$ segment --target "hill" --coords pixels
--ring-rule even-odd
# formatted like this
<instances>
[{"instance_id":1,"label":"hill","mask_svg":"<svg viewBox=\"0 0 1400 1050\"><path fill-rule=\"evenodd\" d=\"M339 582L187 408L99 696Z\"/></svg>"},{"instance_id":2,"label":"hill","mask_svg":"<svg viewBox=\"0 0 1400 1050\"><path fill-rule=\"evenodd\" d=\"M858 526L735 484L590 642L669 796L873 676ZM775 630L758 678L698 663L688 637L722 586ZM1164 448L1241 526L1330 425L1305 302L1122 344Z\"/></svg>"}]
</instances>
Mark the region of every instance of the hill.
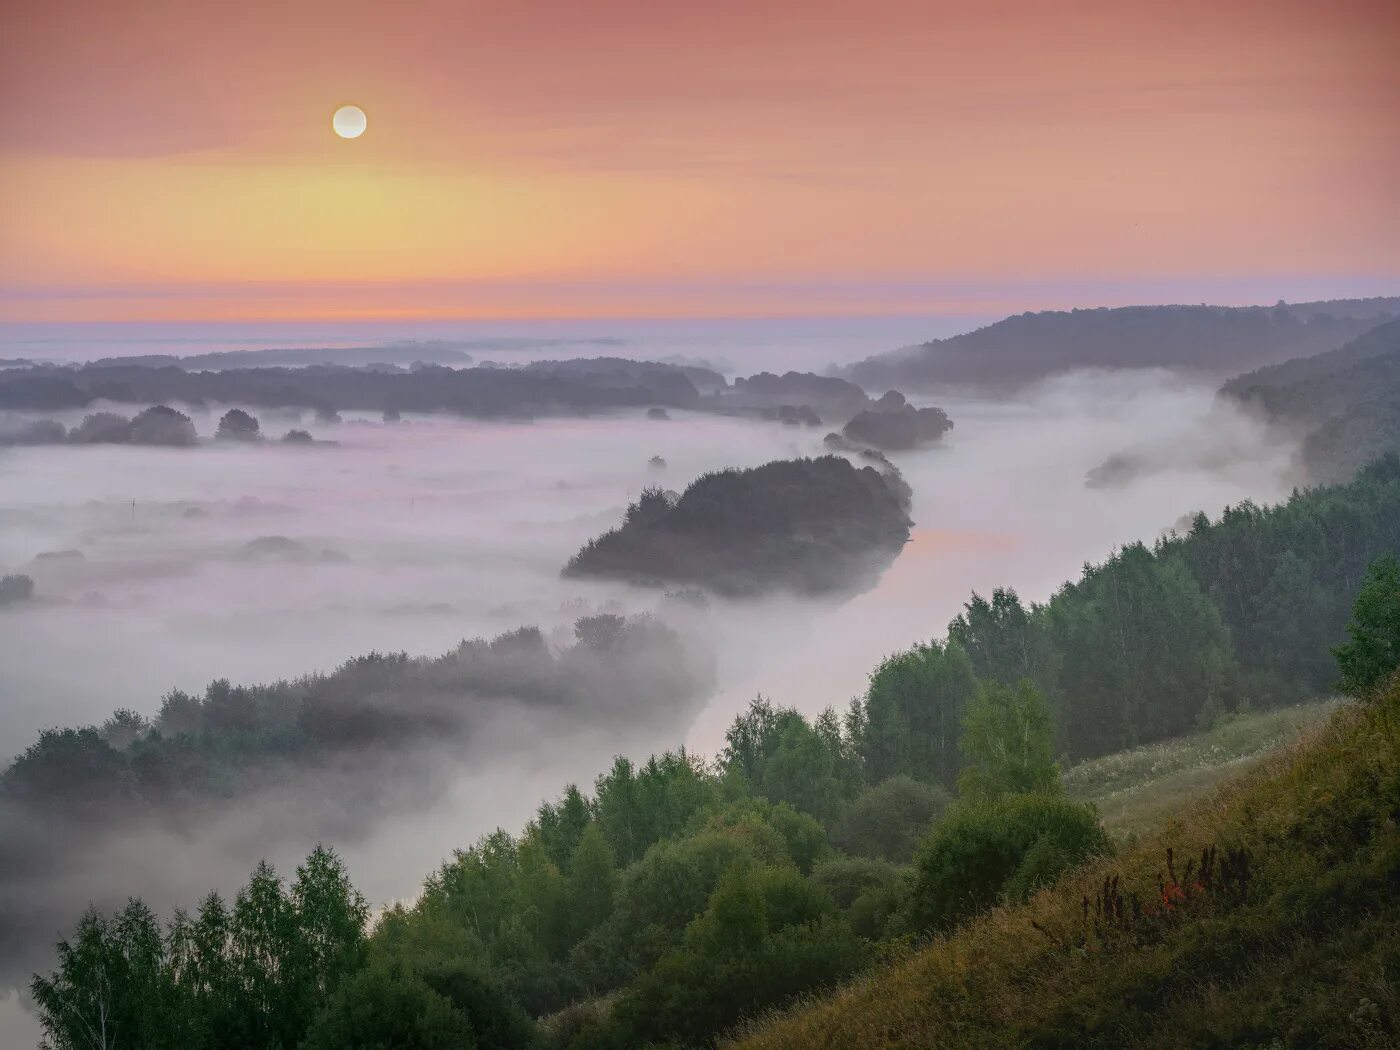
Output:
<instances>
[{"instance_id":1,"label":"hill","mask_svg":"<svg viewBox=\"0 0 1400 1050\"><path fill-rule=\"evenodd\" d=\"M1400 682L1369 707L1348 705L1309 738L1227 785L1116 856L1091 862L1022 905L1003 906L892 966L877 969L825 1001L754 1027L737 1045L755 1050L826 1047L1255 1047L1394 1047L1400 1018L1396 992L1400 980L1400 740Z\"/></svg>"},{"instance_id":2,"label":"hill","mask_svg":"<svg viewBox=\"0 0 1400 1050\"><path fill-rule=\"evenodd\" d=\"M872 584L909 539L908 491L896 473L856 467L840 456L830 456L777 462L746 470L726 470L701 476L678 495L650 488L628 507L623 524L591 541L568 562L563 575L610 577L642 583L696 584L727 596L748 597L778 589L812 595L864 589Z\"/></svg>"},{"instance_id":3,"label":"hill","mask_svg":"<svg viewBox=\"0 0 1400 1050\"><path fill-rule=\"evenodd\" d=\"M1343 481L1366 463L1387 452L1400 450L1400 319L1381 325L1333 351L1290 361L1236 377L1222 387L1222 395L1252 406L1272 422L1306 433L1299 458L1302 471L1310 481Z\"/></svg>"},{"instance_id":4,"label":"hill","mask_svg":"<svg viewBox=\"0 0 1400 1050\"><path fill-rule=\"evenodd\" d=\"M1142 306L1028 313L1013 316L969 333L873 356L847 369L847 376L867 389L896 386L907 391L954 385L1008 389L1028 384L1057 373L1079 368L1163 367L1226 374L1333 349L1400 313L1400 297L1261 307L1184 306Z\"/></svg>"}]
</instances>

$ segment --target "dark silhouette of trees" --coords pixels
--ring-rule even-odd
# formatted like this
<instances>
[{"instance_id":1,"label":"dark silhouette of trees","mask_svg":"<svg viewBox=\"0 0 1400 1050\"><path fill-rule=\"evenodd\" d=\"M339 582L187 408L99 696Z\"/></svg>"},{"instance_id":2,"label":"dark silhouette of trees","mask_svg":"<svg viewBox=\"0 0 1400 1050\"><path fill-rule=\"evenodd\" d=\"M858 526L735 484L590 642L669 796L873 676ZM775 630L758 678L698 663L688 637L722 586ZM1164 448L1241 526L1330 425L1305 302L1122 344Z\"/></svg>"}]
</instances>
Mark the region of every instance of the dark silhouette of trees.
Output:
<instances>
[{"instance_id":1,"label":"dark silhouette of trees","mask_svg":"<svg viewBox=\"0 0 1400 1050\"><path fill-rule=\"evenodd\" d=\"M230 410L221 418L215 435L216 439L228 441L255 441L261 438L260 428L258 420L243 410L235 408Z\"/></svg>"},{"instance_id":2,"label":"dark silhouette of trees","mask_svg":"<svg viewBox=\"0 0 1400 1050\"><path fill-rule=\"evenodd\" d=\"M678 496L649 488L627 509L622 525L590 541L565 566L564 575L618 577L642 583L694 583L728 596L743 597L780 589L812 594L858 590L870 585L907 540L909 523L905 493L899 485L872 467L856 468L842 457L826 456L815 459L777 461L750 470L729 470L703 475Z\"/></svg>"}]
</instances>

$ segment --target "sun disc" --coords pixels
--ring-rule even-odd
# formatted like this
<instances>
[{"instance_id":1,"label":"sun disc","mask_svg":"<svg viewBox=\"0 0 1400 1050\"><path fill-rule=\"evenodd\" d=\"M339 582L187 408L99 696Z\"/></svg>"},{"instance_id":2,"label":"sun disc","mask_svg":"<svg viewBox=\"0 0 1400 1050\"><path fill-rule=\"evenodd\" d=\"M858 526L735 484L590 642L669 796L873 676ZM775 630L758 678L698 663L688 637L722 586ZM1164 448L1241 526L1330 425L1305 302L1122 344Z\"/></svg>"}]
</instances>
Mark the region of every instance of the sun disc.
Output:
<instances>
[{"instance_id":1,"label":"sun disc","mask_svg":"<svg viewBox=\"0 0 1400 1050\"><path fill-rule=\"evenodd\" d=\"M347 139L353 139L359 137L367 128L367 117L365 113L360 107L353 105L345 105L337 109L333 115L332 124L333 129L338 136Z\"/></svg>"}]
</instances>

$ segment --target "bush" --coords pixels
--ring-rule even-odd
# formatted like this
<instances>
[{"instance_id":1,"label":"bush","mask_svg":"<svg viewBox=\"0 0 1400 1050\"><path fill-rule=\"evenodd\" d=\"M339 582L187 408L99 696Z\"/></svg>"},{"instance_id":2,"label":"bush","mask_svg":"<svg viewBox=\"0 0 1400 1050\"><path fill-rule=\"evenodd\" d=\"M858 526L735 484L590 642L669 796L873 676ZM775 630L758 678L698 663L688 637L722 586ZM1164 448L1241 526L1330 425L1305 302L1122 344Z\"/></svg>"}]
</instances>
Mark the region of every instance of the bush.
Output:
<instances>
[{"instance_id":1,"label":"bush","mask_svg":"<svg viewBox=\"0 0 1400 1050\"><path fill-rule=\"evenodd\" d=\"M891 933L891 923L905 895L904 876L907 870L884 860L864 857L838 857L819 864L812 872L811 881L826 891L840 908L845 910L851 927L859 936L872 940L881 940Z\"/></svg>"},{"instance_id":2,"label":"bush","mask_svg":"<svg viewBox=\"0 0 1400 1050\"><path fill-rule=\"evenodd\" d=\"M1387 680L1400 666L1400 563L1394 557L1384 557L1371 564L1365 583L1354 604L1352 620L1347 629L1351 639L1335 650L1341 676L1340 689L1351 696L1366 696Z\"/></svg>"},{"instance_id":3,"label":"bush","mask_svg":"<svg viewBox=\"0 0 1400 1050\"><path fill-rule=\"evenodd\" d=\"M948 930L1013 893L1019 895L1052 881L1063 871L1090 856L1111 853L1111 846L1092 807L1056 796L1036 795L1010 795L983 801L960 801L952 806L921 845L915 861L914 882L905 909L905 922L912 932Z\"/></svg>"},{"instance_id":4,"label":"bush","mask_svg":"<svg viewBox=\"0 0 1400 1050\"><path fill-rule=\"evenodd\" d=\"M467 1017L420 976L396 968L372 967L353 976L334 994L312 1024L300 1050L381 1050L392 1047L411 1047L415 1050L466 1050L490 1044L478 1043Z\"/></svg>"},{"instance_id":5,"label":"bush","mask_svg":"<svg viewBox=\"0 0 1400 1050\"><path fill-rule=\"evenodd\" d=\"M865 963L865 950L838 915L825 892L789 868L755 869L740 861L727 870L714 891L704 914L688 928L684 949L667 956L622 994L599 1045L635 1046L650 1043L683 1040L686 1045L705 1045L740 1019L835 982Z\"/></svg>"},{"instance_id":6,"label":"bush","mask_svg":"<svg viewBox=\"0 0 1400 1050\"><path fill-rule=\"evenodd\" d=\"M906 863L911 860L919 841L949 802L948 793L941 787L919 782L906 775L898 775L866 789L844 808L834 827L832 838L837 848L860 857L879 858L897 863Z\"/></svg>"}]
</instances>

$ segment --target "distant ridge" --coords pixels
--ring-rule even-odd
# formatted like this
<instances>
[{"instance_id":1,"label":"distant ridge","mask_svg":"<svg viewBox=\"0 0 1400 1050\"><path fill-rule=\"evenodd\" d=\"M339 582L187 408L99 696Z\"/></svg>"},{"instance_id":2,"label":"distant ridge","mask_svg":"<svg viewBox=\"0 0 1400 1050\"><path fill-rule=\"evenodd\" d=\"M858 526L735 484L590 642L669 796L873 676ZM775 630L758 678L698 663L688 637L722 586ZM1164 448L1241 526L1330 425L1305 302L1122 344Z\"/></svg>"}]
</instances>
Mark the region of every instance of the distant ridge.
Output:
<instances>
[{"instance_id":1,"label":"distant ridge","mask_svg":"<svg viewBox=\"0 0 1400 1050\"><path fill-rule=\"evenodd\" d=\"M1297 462L1302 476L1309 482L1344 481L1367 463L1385 453L1400 451L1400 319L1378 326L1337 349L1250 372L1228 381L1221 394L1253 407L1270 421L1306 433Z\"/></svg>"},{"instance_id":2,"label":"distant ridge","mask_svg":"<svg viewBox=\"0 0 1400 1050\"><path fill-rule=\"evenodd\" d=\"M951 385L1010 390L1076 368L1163 367L1225 375L1337 348L1375 326L1400 315L1400 296L1246 307L1198 305L1136 306L1018 314L965 334L875 355L846 369L844 374L870 391L888 387L915 390Z\"/></svg>"}]
</instances>

